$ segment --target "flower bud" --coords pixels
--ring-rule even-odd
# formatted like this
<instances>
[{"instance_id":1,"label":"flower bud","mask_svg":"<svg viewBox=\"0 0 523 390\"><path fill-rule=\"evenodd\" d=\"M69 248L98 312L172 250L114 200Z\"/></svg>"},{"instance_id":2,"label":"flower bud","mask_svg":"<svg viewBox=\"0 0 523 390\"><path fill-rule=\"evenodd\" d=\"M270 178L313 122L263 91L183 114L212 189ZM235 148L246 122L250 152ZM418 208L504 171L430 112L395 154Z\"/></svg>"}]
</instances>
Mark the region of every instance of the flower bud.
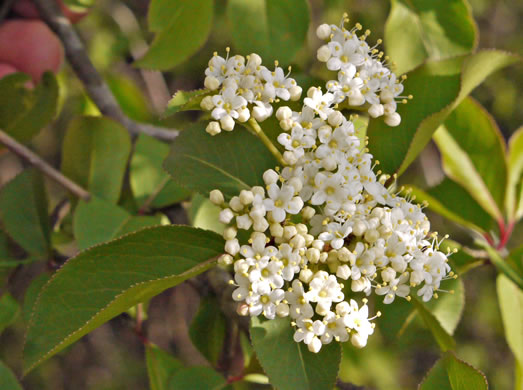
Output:
<instances>
[{"instance_id":1,"label":"flower bud","mask_svg":"<svg viewBox=\"0 0 523 390\"><path fill-rule=\"evenodd\" d=\"M349 266L345 264L343 265L338 266L336 273L336 276L344 280L347 280L351 275L351 271Z\"/></svg>"},{"instance_id":2,"label":"flower bud","mask_svg":"<svg viewBox=\"0 0 523 390\"><path fill-rule=\"evenodd\" d=\"M314 240L312 243L312 247L318 249L319 251L323 250L324 245L325 245L323 241L321 240Z\"/></svg>"},{"instance_id":3,"label":"flower bud","mask_svg":"<svg viewBox=\"0 0 523 390\"><path fill-rule=\"evenodd\" d=\"M221 131L220 123L216 121L210 121L206 128L206 132L210 134L212 136L219 134Z\"/></svg>"},{"instance_id":4,"label":"flower bud","mask_svg":"<svg viewBox=\"0 0 523 390\"><path fill-rule=\"evenodd\" d=\"M220 256L217 261L219 265L224 266L228 266L232 264L233 262L233 257L230 255L228 254L224 254Z\"/></svg>"},{"instance_id":5,"label":"flower bud","mask_svg":"<svg viewBox=\"0 0 523 390\"><path fill-rule=\"evenodd\" d=\"M219 221L224 224L229 224L232 219L234 216L233 212L228 208L222 210L219 215Z\"/></svg>"},{"instance_id":6,"label":"flower bud","mask_svg":"<svg viewBox=\"0 0 523 390\"><path fill-rule=\"evenodd\" d=\"M317 59L321 62L326 62L330 59L331 55L331 51L329 47L326 45L322 45L317 51Z\"/></svg>"},{"instance_id":7,"label":"flower bud","mask_svg":"<svg viewBox=\"0 0 523 390\"><path fill-rule=\"evenodd\" d=\"M352 233L356 236L362 236L365 232L367 228L366 224L362 221L358 221L353 225L353 229Z\"/></svg>"},{"instance_id":8,"label":"flower bud","mask_svg":"<svg viewBox=\"0 0 523 390\"><path fill-rule=\"evenodd\" d=\"M235 196L230 200L229 204L232 210L238 212L242 210L243 210L244 206L240 200L241 199L237 196Z\"/></svg>"},{"instance_id":9,"label":"flower bud","mask_svg":"<svg viewBox=\"0 0 523 390\"><path fill-rule=\"evenodd\" d=\"M238 216L236 218L236 223L239 229L249 230L252 225L252 221L249 215L245 214L244 215Z\"/></svg>"},{"instance_id":10,"label":"flower bud","mask_svg":"<svg viewBox=\"0 0 523 390\"><path fill-rule=\"evenodd\" d=\"M325 170L329 171L333 171L337 167L337 163L336 159L332 156L329 155L321 160L321 165Z\"/></svg>"},{"instance_id":11,"label":"flower bud","mask_svg":"<svg viewBox=\"0 0 523 390\"><path fill-rule=\"evenodd\" d=\"M249 307L248 305L244 303L239 303L241 304L238 304L236 311L238 315L243 316L247 316L249 313Z\"/></svg>"},{"instance_id":12,"label":"flower bud","mask_svg":"<svg viewBox=\"0 0 523 390\"><path fill-rule=\"evenodd\" d=\"M393 101L383 105L384 107L384 113L385 115L389 115L397 111L397 105L395 101Z\"/></svg>"},{"instance_id":13,"label":"flower bud","mask_svg":"<svg viewBox=\"0 0 523 390\"><path fill-rule=\"evenodd\" d=\"M248 205L252 203L254 199L254 194L251 192L253 191L245 190L241 190L239 197L242 204L244 205Z\"/></svg>"},{"instance_id":14,"label":"flower bud","mask_svg":"<svg viewBox=\"0 0 523 390\"><path fill-rule=\"evenodd\" d=\"M327 24L322 24L318 26L316 30L316 34L320 40L326 40L330 37L331 31L331 27Z\"/></svg>"},{"instance_id":15,"label":"flower bud","mask_svg":"<svg viewBox=\"0 0 523 390\"><path fill-rule=\"evenodd\" d=\"M285 131L289 131L292 127L293 126L293 122L292 119L284 119L279 122L280 127Z\"/></svg>"},{"instance_id":16,"label":"flower bud","mask_svg":"<svg viewBox=\"0 0 523 390\"><path fill-rule=\"evenodd\" d=\"M296 164L298 160L294 152L290 151L286 151L285 153L284 151L283 158L284 162L288 165L294 165Z\"/></svg>"},{"instance_id":17,"label":"flower bud","mask_svg":"<svg viewBox=\"0 0 523 390\"><path fill-rule=\"evenodd\" d=\"M328 119L327 120L330 126L336 127L342 124L343 122L343 115L340 111L334 110L328 115Z\"/></svg>"},{"instance_id":18,"label":"flower bud","mask_svg":"<svg viewBox=\"0 0 523 390\"><path fill-rule=\"evenodd\" d=\"M222 205L224 201L224 197L221 191L217 189L210 191L210 195L209 197L211 202L216 205Z\"/></svg>"},{"instance_id":19,"label":"flower bud","mask_svg":"<svg viewBox=\"0 0 523 390\"><path fill-rule=\"evenodd\" d=\"M236 238L237 233L237 229L235 227L231 226L229 227L228 227L224 230L223 237L226 240L231 240L235 238Z\"/></svg>"},{"instance_id":20,"label":"flower bud","mask_svg":"<svg viewBox=\"0 0 523 390\"><path fill-rule=\"evenodd\" d=\"M368 111L369 115L373 118L376 118L382 116L384 113L384 106L381 104L372 104Z\"/></svg>"},{"instance_id":21,"label":"flower bud","mask_svg":"<svg viewBox=\"0 0 523 390\"><path fill-rule=\"evenodd\" d=\"M300 99L302 92L302 88L299 86L296 85L289 88L290 98L292 101L296 101Z\"/></svg>"},{"instance_id":22,"label":"flower bud","mask_svg":"<svg viewBox=\"0 0 523 390\"><path fill-rule=\"evenodd\" d=\"M346 247L343 247L338 250L338 260L343 261L341 262L346 262L350 261L351 257L351 255L354 256Z\"/></svg>"},{"instance_id":23,"label":"flower bud","mask_svg":"<svg viewBox=\"0 0 523 390\"><path fill-rule=\"evenodd\" d=\"M362 348L366 346L367 342L367 338L363 336L358 333L354 333L351 337L351 343L357 348Z\"/></svg>"},{"instance_id":24,"label":"flower bud","mask_svg":"<svg viewBox=\"0 0 523 390\"><path fill-rule=\"evenodd\" d=\"M388 283L395 279L396 275L396 271L392 268L391 267L387 267L381 272L381 276L383 281Z\"/></svg>"},{"instance_id":25,"label":"flower bud","mask_svg":"<svg viewBox=\"0 0 523 390\"><path fill-rule=\"evenodd\" d=\"M360 90L356 89L353 89L349 94L349 105L352 106L359 106L365 103L365 98L362 94Z\"/></svg>"},{"instance_id":26,"label":"flower bud","mask_svg":"<svg viewBox=\"0 0 523 390\"><path fill-rule=\"evenodd\" d=\"M347 301L343 301L339 303L337 303L335 308L336 310L336 314L342 317L350 313L352 309Z\"/></svg>"},{"instance_id":27,"label":"flower bud","mask_svg":"<svg viewBox=\"0 0 523 390\"><path fill-rule=\"evenodd\" d=\"M220 119L220 123L223 130L227 131L231 131L234 129L235 123L234 119L229 115L226 115Z\"/></svg>"},{"instance_id":28,"label":"flower bud","mask_svg":"<svg viewBox=\"0 0 523 390\"><path fill-rule=\"evenodd\" d=\"M276 115L277 119L281 121L285 119L288 119L292 117L292 111L289 107L285 106L281 106L276 112Z\"/></svg>"},{"instance_id":29,"label":"flower bud","mask_svg":"<svg viewBox=\"0 0 523 390\"><path fill-rule=\"evenodd\" d=\"M291 225L284 227L283 236L284 239L289 240L297 234L297 230L295 226Z\"/></svg>"},{"instance_id":30,"label":"flower bud","mask_svg":"<svg viewBox=\"0 0 523 390\"><path fill-rule=\"evenodd\" d=\"M297 234L290 240L290 244L293 248L297 249L305 247L305 239L302 235L298 234Z\"/></svg>"},{"instance_id":31,"label":"flower bud","mask_svg":"<svg viewBox=\"0 0 523 390\"><path fill-rule=\"evenodd\" d=\"M308 229L306 225L302 223L298 223L300 224L296 224L295 226L297 230L297 234L299 234L303 236L308 233Z\"/></svg>"},{"instance_id":32,"label":"flower bud","mask_svg":"<svg viewBox=\"0 0 523 390\"><path fill-rule=\"evenodd\" d=\"M226 241L225 246L225 251L231 255L235 255L239 252L240 248L240 246L238 240L239 239L234 238L236 239L228 240Z\"/></svg>"},{"instance_id":33,"label":"flower bud","mask_svg":"<svg viewBox=\"0 0 523 390\"><path fill-rule=\"evenodd\" d=\"M267 169L263 174L263 179L266 185L268 186L272 184L277 183L279 176L277 172L276 172L272 169Z\"/></svg>"},{"instance_id":34,"label":"flower bud","mask_svg":"<svg viewBox=\"0 0 523 390\"><path fill-rule=\"evenodd\" d=\"M264 218L259 218L254 221L253 228L256 232L264 232L269 228L269 224L267 220Z\"/></svg>"},{"instance_id":35,"label":"flower bud","mask_svg":"<svg viewBox=\"0 0 523 390\"><path fill-rule=\"evenodd\" d=\"M285 317L289 316L290 310L289 305L288 305L284 303L279 303L276 307L276 315L279 317Z\"/></svg>"},{"instance_id":36,"label":"flower bud","mask_svg":"<svg viewBox=\"0 0 523 390\"><path fill-rule=\"evenodd\" d=\"M380 98L381 102L386 103L388 103L394 101L394 97L393 93L389 90L387 89L383 89L380 94Z\"/></svg>"},{"instance_id":37,"label":"flower bud","mask_svg":"<svg viewBox=\"0 0 523 390\"><path fill-rule=\"evenodd\" d=\"M210 111L215 107L211 96L207 96L203 98L200 104L201 108L207 111Z\"/></svg>"},{"instance_id":38,"label":"flower bud","mask_svg":"<svg viewBox=\"0 0 523 390\"><path fill-rule=\"evenodd\" d=\"M251 190L255 196L265 197L265 191L263 187L259 186L255 186L251 188Z\"/></svg>"},{"instance_id":39,"label":"flower bud","mask_svg":"<svg viewBox=\"0 0 523 390\"><path fill-rule=\"evenodd\" d=\"M244 108L239 111L239 115L237 119L239 122L243 123L247 121L250 117L250 112L248 108Z\"/></svg>"},{"instance_id":40,"label":"flower bud","mask_svg":"<svg viewBox=\"0 0 523 390\"><path fill-rule=\"evenodd\" d=\"M207 76L204 81L204 87L210 90L215 90L220 86L220 82L216 77L212 76Z\"/></svg>"},{"instance_id":41,"label":"flower bud","mask_svg":"<svg viewBox=\"0 0 523 390\"><path fill-rule=\"evenodd\" d=\"M270 230L271 236L276 237L282 237L284 232L284 230L280 223L274 223L270 225Z\"/></svg>"},{"instance_id":42,"label":"flower bud","mask_svg":"<svg viewBox=\"0 0 523 390\"><path fill-rule=\"evenodd\" d=\"M306 268L301 270L299 276L299 280L304 283L309 283L313 278L313 273L310 269Z\"/></svg>"},{"instance_id":43,"label":"flower bud","mask_svg":"<svg viewBox=\"0 0 523 390\"><path fill-rule=\"evenodd\" d=\"M262 58L257 54L255 53L251 53L248 57L248 63L249 67L251 65L255 67L256 67L260 66L262 62Z\"/></svg>"},{"instance_id":44,"label":"flower bud","mask_svg":"<svg viewBox=\"0 0 523 390\"><path fill-rule=\"evenodd\" d=\"M262 104L264 103L260 103L253 107L252 112L252 116L259 122L261 122L268 118L272 113L273 112Z\"/></svg>"},{"instance_id":45,"label":"flower bud","mask_svg":"<svg viewBox=\"0 0 523 390\"><path fill-rule=\"evenodd\" d=\"M287 181L287 184L293 187L296 193L300 192L303 186L302 180L301 179L297 177L294 177Z\"/></svg>"},{"instance_id":46,"label":"flower bud","mask_svg":"<svg viewBox=\"0 0 523 390\"><path fill-rule=\"evenodd\" d=\"M301 215L302 213L302 217L306 220L310 220L314 216L316 212L315 209L309 206L305 206L302 210Z\"/></svg>"},{"instance_id":47,"label":"flower bud","mask_svg":"<svg viewBox=\"0 0 523 390\"><path fill-rule=\"evenodd\" d=\"M401 122L401 116L396 112L393 113L385 116L385 118L384 122L388 125L392 127L394 127L398 126Z\"/></svg>"}]
</instances>

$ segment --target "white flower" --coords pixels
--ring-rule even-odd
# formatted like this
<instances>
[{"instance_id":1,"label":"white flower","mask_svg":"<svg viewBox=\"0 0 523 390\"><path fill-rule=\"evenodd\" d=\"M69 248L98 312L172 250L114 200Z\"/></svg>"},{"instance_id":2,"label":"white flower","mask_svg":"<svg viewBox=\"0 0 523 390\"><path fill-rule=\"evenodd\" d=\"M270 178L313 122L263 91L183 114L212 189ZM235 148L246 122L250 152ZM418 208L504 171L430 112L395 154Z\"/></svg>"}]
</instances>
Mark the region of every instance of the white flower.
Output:
<instances>
[{"instance_id":1,"label":"white flower","mask_svg":"<svg viewBox=\"0 0 523 390\"><path fill-rule=\"evenodd\" d=\"M333 103L334 97L331 93L327 93L323 94L321 90L317 88L311 87L308 92L308 97L304 99L304 104L314 110L321 118L321 119L326 120L328 116L332 111L331 104Z\"/></svg>"},{"instance_id":2,"label":"white flower","mask_svg":"<svg viewBox=\"0 0 523 390\"><path fill-rule=\"evenodd\" d=\"M345 324L345 320L343 317L337 316L334 312L330 312L325 315L324 320L326 323L326 327L325 331L321 337L322 344L327 344L331 342L333 338L340 342L348 341L349 337L349 333L347 332L347 328Z\"/></svg>"},{"instance_id":3,"label":"white flower","mask_svg":"<svg viewBox=\"0 0 523 390\"><path fill-rule=\"evenodd\" d=\"M314 313L312 306L306 297L303 285L300 281L296 279L292 281L292 287L289 291L285 292L285 297L288 302L290 306L290 313L291 317L295 319L300 318L311 318Z\"/></svg>"},{"instance_id":4,"label":"white flower","mask_svg":"<svg viewBox=\"0 0 523 390\"><path fill-rule=\"evenodd\" d=\"M297 319L297 329L294 334L294 340L297 342L304 342L308 347L311 352L317 353L321 348L322 344L319 338L322 336L325 331L325 324L319 320L313 321L309 319Z\"/></svg>"},{"instance_id":5,"label":"white flower","mask_svg":"<svg viewBox=\"0 0 523 390\"><path fill-rule=\"evenodd\" d=\"M330 309L332 302L340 302L345 297L335 275L330 275L324 271L318 271L314 276L313 280L309 284L309 290L306 294L307 298L310 302L317 302L316 312L321 315L326 314Z\"/></svg>"},{"instance_id":6,"label":"white flower","mask_svg":"<svg viewBox=\"0 0 523 390\"><path fill-rule=\"evenodd\" d=\"M405 272L398 278L396 278L391 281L385 286L380 287L375 290L377 295L385 295L384 302L385 304L389 304L393 302L396 295L402 297L406 297L410 292L410 287L406 284L409 280L409 273Z\"/></svg>"},{"instance_id":7,"label":"white flower","mask_svg":"<svg viewBox=\"0 0 523 390\"><path fill-rule=\"evenodd\" d=\"M270 198L264 199L264 205L267 211L272 211L272 216L275 222L281 222L285 219L286 213L293 214L299 213L303 206L303 200L299 197L294 196L295 191L293 187L288 185L283 184L281 188L276 184L270 184L267 191Z\"/></svg>"},{"instance_id":8,"label":"white flower","mask_svg":"<svg viewBox=\"0 0 523 390\"><path fill-rule=\"evenodd\" d=\"M259 295L257 300L251 303L249 311L251 316L257 316L263 313L264 316L268 319L274 319L276 315L276 306L280 303L284 296L284 291L280 289L276 289L265 295Z\"/></svg>"}]
</instances>

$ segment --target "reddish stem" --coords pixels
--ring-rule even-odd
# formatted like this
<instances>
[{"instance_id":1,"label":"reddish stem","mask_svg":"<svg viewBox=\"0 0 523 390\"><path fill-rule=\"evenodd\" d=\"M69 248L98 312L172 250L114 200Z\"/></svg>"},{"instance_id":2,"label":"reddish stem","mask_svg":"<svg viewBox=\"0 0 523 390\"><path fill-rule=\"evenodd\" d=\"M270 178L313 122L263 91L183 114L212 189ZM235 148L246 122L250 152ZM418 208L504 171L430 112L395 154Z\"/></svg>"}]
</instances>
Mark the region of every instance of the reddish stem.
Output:
<instances>
[{"instance_id":1,"label":"reddish stem","mask_svg":"<svg viewBox=\"0 0 523 390\"><path fill-rule=\"evenodd\" d=\"M229 384L240 381L241 380L244 378L244 375L239 375L237 376L231 376L227 378L227 383Z\"/></svg>"},{"instance_id":2,"label":"reddish stem","mask_svg":"<svg viewBox=\"0 0 523 390\"><path fill-rule=\"evenodd\" d=\"M490 235L489 233L484 233L483 236L490 246L494 246L494 241Z\"/></svg>"},{"instance_id":3,"label":"reddish stem","mask_svg":"<svg viewBox=\"0 0 523 390\"><path fill-rule=\"evenodd\" d=\"M511 234L515 224L514 222L510 222L505 227L503 223L500 227L500 241L496 248L497 250L504 248L511 236Z\"/></svg>"}]
</instances>

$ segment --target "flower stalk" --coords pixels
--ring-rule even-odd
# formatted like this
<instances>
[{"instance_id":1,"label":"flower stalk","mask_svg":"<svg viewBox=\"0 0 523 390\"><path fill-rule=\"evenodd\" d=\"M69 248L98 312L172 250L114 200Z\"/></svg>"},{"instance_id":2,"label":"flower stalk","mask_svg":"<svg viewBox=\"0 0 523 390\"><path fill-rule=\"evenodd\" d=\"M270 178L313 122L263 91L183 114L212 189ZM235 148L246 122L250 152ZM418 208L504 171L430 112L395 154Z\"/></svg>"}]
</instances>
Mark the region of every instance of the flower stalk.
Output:
<instances>
[{"instance_id":1,"label":"flower stalk","mask_svg":"<svg viewBox=\"0 0 523 390\"><path fill-rule=\"evenodd\" d=\"M287 165L284 160L282 155L263 130L259 125L255 118L251 117L248 121L249 127L255 134L263 143L271 153L278 161L282 166Z\"/></svg>"}]
</instances>

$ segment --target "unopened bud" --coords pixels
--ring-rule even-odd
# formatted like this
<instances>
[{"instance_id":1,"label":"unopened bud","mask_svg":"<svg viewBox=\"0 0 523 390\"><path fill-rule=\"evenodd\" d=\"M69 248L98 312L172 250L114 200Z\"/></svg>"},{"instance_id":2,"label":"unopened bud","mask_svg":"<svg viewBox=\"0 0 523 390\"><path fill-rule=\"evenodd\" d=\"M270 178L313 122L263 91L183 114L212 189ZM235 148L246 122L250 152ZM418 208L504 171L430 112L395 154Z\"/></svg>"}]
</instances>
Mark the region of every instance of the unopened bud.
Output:
<instances>
[{"instance_id":1,"label":"unopened bud","mask_svg":"<svg viewBox=\"0 0 523 390\"><path fill-rule=\"evenodd\" d=\"M219 134L221 131L220 123L216 121L210 121L206 128L206 132L210 134L212 136Z\"/></svg>"},{"instance_id":2,"label":"unopened bud","mask_svg":"<svg viewBox=\"0 0 523 390\"><path fill-rule=\"evenodd\" d=\"M326 40L330 37L331 31L331 27L327 24L322 24L318 26L316 30L316 34L320 40Z\"/></svg>"},{"instance_id":3,"label":"unopened bud","mask_svg":"<svg viewBox=\"0 0 523 390\"><path fill-rule=\"evenodd\" d=\"M216 77L212 76L207 76L204 81L204 87L210 90L215 90L220 86L220 82Z\"/></svg>"},{"instance_id":4,"label":"unopened bud","mask_svg":"<svg viewBox=\"0 0 523 390\"><path fill-rule=\"evenodd\" d=\"M220 190L216 189L210 192L210 194L209 198L212 203L219 206L220 205L222 205L224 201L224 197L222 192Z\"/></svg>"},{"instance_id":5,"label":"unopened bud","mask_svg":"<svg viewBox=\"0 0 523 390\"><path fill-rule=\"evenodd\" d=\"M213 109L214 108L214 104L211 96L207 96L203 98L200 104L201 108L207 111L209 111Z\"/></svg>"}]
</instances>

